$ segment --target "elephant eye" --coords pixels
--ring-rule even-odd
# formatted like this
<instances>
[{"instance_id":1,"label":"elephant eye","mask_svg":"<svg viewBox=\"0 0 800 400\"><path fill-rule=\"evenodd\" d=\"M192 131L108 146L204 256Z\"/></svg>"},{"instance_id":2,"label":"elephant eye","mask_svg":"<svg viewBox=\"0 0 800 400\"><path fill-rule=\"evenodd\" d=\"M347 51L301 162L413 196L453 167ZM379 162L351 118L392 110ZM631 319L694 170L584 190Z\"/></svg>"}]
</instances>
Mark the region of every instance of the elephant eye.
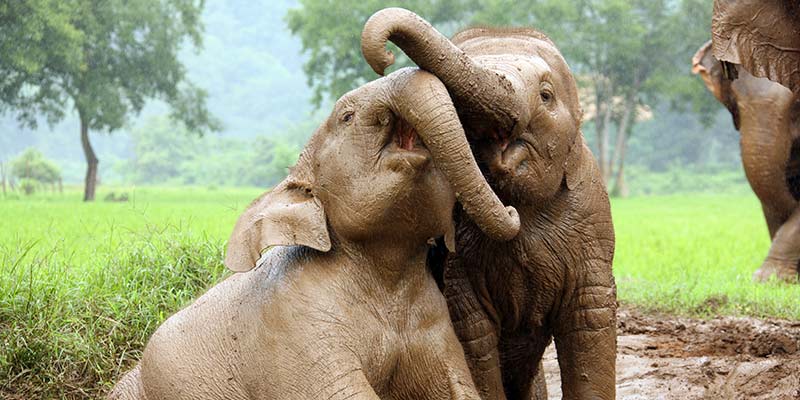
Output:
<instances>
[{"instance_id":1,"label":"elephant eye","mask_svg":"<svg viewBox=\"0 0 800 400\"><path fill-rule=\"evenodd\" d=\"M342 121L345 122L350 122L352 119L354 115L354 112L352 111L347 111L342 117Z\"/></svg>"},{"instance_id":2,"label":"elephant eye","mask_svg":"<svg viewBox=\"0 0 800 400\"><path fill-rule=\"evenodd\" d=\"M544 103L548 103L552 100L553 96L552 92L546 89L540 92L540 96L542 100Z\"/></svg>"}]
</instances>

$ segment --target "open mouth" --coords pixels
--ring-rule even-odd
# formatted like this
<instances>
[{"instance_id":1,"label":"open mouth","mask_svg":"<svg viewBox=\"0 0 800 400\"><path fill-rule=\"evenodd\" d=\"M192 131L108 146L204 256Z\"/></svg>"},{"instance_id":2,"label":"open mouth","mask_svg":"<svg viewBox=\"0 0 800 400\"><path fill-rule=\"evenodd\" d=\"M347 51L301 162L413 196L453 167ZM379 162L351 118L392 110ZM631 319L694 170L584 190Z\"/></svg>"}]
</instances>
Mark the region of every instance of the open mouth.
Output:
<instances>
[{"instance_id":1,"label":"open mouth","mask_svg":"<svg viewBox=\"0 0 800 400\"><path fill-rule=\"evenodd\" d=\"M398 119L395 125L393 135L392 135L394 142L400 150L412 151L419 147L424 148L424 145L416 131L411 125L402 119Z\"/></svg>"},{"instance_id":2,"label":"open mouth","mask_svg":"<svg viewBox=\"0 0 800 400\"><path fill-rule=\"evenodd\" d=\"M420 170L428 164L431 158L431 155L414 128L407 122L398 117L392 128L391 135L385 149L384 156L389 168L396 171L405 170Z\"/></svg>"},{"instance_id":3,"label":"open mouth","mask_svg":"<svg viewBox=\"0 0 800 400\"><path fill-rule=\"evenodd\" d=\"M530 156L529 143L519 135L514 135L510 133L495 131L488 136L491 138L490 153L488 159L490 166L494 170L506 173L511 173L517 171L524 162Z\"/></svg>"}]
</instances>

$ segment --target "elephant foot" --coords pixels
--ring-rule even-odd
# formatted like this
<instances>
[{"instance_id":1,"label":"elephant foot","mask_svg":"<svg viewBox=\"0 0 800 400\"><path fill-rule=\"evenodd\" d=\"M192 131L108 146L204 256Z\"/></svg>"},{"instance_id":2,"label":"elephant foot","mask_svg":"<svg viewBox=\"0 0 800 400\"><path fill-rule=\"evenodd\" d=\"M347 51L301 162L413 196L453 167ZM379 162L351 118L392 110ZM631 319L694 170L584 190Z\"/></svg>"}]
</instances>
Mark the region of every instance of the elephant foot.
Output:
<instances>
[{"instance_id":1,"label":"elephant foot","mask_svg":"<svg viewBox=\"0 0 800 400\"><path fill-rule=\"evenodd\" d=\"M753 280L756 282L768 282L773 275L778 279L787 283L798 283L798 268L796 263L773 260L766 260L758 270L753 275Z\"/></svg>"}]
</instances>

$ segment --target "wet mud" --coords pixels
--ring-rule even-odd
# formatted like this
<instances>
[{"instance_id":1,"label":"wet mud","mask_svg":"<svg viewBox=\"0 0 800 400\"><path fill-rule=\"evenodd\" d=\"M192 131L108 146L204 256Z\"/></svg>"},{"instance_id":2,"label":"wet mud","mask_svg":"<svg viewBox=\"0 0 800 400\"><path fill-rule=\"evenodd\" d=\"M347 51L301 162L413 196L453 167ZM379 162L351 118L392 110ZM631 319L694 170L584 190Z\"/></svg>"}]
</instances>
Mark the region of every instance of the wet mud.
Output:
<instances>
[{"instance_id":1,"label":"wet mud","mask_svg":"<svg viewBox=\"0 0 800 400\"><path fill-rule=\"evenodd\" d=\"M755 399L800 400L800 321L764 320L749 318L724 317L706 320L642 314L635 310L622 308L618 314L617 399ZM550 399L561 399L560 382L555 348L551 345L546 352L544 363Z\"/></svg>"}]
</instances>

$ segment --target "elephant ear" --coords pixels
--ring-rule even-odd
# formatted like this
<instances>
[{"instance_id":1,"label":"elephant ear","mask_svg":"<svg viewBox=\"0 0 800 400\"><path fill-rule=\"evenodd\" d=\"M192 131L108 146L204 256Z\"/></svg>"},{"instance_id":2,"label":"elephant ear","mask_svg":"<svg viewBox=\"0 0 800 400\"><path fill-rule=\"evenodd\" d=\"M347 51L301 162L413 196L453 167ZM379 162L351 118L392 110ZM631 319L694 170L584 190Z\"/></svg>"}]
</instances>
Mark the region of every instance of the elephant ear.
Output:
<instances>
[{"instance_id":1,"label":"elephant ear","mask_svg":"<svg viewBox=\"0 0 800 400\"><path fill-rule=\"evenodd\" d=\"M723 69L723 65L712 53L712 42L708 41L702 46L698 50L692 59L692 72L700 76L703 80L708 90L713 94L715 98L727 108L732 115L735 127L738 131L740 125L738 106L731 90L731 80L725 76ZM733 69L733 73L728 75L736 75L736 65L728 65Z\"/></svg>"},{"instance_id":2,"label":"elephant ear","mask_svg":"<svg viewBox=\"0 0 800 400\"><path fill-rule=\"evenodd\" d=\"M592 179L591 170L591 162L584 155L586 151L582 133L578 133L575 138L569 149L565 163L565 178L567 186L569 190L574 190L582 184L586 179Z\"/></svg>"},{"instance_id":3,"label":"elephant ear","mask_svg":"<svg viewBox=\"0 0 800 400\"><path fill-rule=\"evenodd\" d=\"M331 244L324 210L319 200L313 193L309 184L288 179L271 191L264 194L253 202L239 218L229 239L225 260L225 265L230 269L237 272L244 272L252 269L265 249L271 246L303 245L321 251L330 251Z\"/></svg>"},{"instance_id":4,"label":"elephant ear","mask_svg":"<svg viewBox=\"0 0 800 400\"><path fill-rule=\"evenodd\" d=\"M795 0L715 0L712 21L713 55L719 60L741 65L754 76L767 78L783 85L796 94L800 93L800 3Z\"/></svg>"}]
</instances>

